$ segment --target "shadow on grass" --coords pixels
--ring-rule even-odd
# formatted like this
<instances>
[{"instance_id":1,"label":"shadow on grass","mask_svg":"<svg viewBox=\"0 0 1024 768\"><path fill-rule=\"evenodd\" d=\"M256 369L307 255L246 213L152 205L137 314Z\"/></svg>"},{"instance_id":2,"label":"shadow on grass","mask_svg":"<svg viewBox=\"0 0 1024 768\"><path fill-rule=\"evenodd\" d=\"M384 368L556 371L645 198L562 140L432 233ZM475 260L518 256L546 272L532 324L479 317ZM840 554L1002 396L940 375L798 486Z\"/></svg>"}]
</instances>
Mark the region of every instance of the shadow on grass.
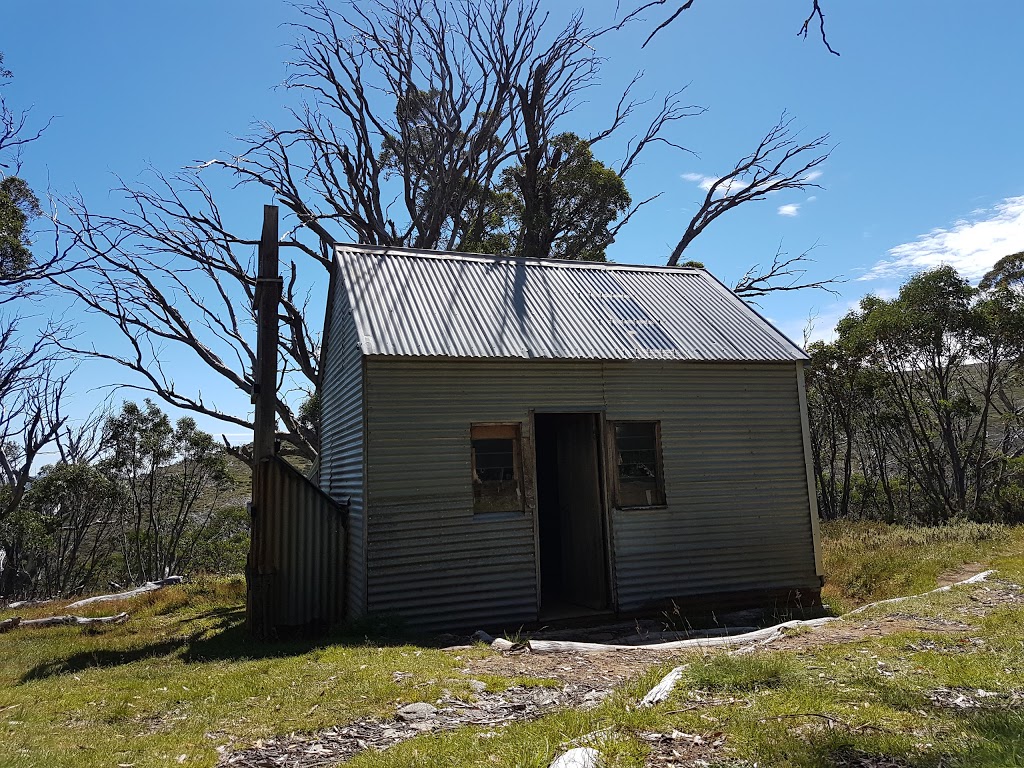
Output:
<instances>
[{"instance_id":1,"label":"shadow on grass","mask_svg":"<svg viewBox=\"0 0 1024 768\"><path fill-rule=\"evenodd\" d=\"M364 621L354 625L340 627L330 632L310 632L292 637L268 641L256 640L250 636L245 626L245 610L243 606L226 606L183 618L176 625L178 634L136 645L137 634L121 634L124 627L82 630L84 635L108 635L112 646L120 642L130 647L93 648L37 664L19 678L20 684L93 668L111 668L153 658L172 656L185 663L261 660L301 655L319 648L338 645L386 647L406 645L414 642L423 647L438 647L444 643L431 642L431 638L415 637L403 634L393 622L377 620ZM202 623L202 628L190 633L189 626Z\"/></svg>"}]
</instances>

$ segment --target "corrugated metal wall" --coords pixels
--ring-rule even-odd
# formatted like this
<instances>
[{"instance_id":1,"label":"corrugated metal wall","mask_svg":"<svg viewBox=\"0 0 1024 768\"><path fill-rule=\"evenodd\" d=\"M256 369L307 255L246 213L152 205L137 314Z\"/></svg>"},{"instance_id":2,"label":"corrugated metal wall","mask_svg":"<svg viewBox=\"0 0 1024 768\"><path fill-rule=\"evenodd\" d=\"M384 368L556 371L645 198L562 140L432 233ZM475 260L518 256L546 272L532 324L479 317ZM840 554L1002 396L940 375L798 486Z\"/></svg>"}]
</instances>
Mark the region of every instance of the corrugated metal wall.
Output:
<instances>
[{"instance_id":1,"label":"corrugated metal wall","mask_svg":"<svg viewBox=\"0 0 1024 768\"><path fill-rule=\"evenodd\" d=\"M323 372L324 385L321 391L321 419L320 488L339 503L348 503L346 616L350 618L362 615L366 609L365 559L364 464L363 364L355 326L343 282L337 281L332 321Z\"/></svg>"},{"instance_id":2,"label":"corrugated metal wall","mask_svg":"<svg viewBox=\"0 0 1024 768\"><path fill-rule=\"evenodd\" d=\"M259 500L259 506L253 509L253 540L250 553L249 571L252 585L248 608L251 624L261 636L269 637L279 628L312 625L329 626L342 618L344 603L344 562L345 528L342 510L292 466L277 456L258 463L254 471L254 498Z\"/></svg>"},{"instance_id":3,"label":"corrugated metal wall","mask_svg":"<svg viewBox=\"0 0 1024 768\"><path fill-rule=\"evenodd\" d=\"M613 510L613 532L619 610L628 611L665 598L721 592L800 587L817 588L811 523L795 365L724 366L686 365L646 371L638 377L635 367L606 365L606 388L610 419L661 419L667 510Z\"/></svg>"},{"instance_id":4,"label":"corrugated metal wall","mask_svg":"<svg viewBox=\"0 0 1024 768\"><path fill-rule=\"evenodd\" d=\"M716 364L487 360L483 361L371 358L366 361L368 423L368 610L403 615L411 626L426 628L510 623L536 619L537 601L534 511L473 516L469 424L477 422L521 422L526 444L532 440L530 410L605 411L607 418L661 420L668 509L616 511L612 516L619 609L630 610L657 599L703 593L788 587L817 587L794 364ZM523 461L532 476L533 457L527 454ZM532 503L532 483L527 483L528 500Z\"/></svg>"}]
</instances>

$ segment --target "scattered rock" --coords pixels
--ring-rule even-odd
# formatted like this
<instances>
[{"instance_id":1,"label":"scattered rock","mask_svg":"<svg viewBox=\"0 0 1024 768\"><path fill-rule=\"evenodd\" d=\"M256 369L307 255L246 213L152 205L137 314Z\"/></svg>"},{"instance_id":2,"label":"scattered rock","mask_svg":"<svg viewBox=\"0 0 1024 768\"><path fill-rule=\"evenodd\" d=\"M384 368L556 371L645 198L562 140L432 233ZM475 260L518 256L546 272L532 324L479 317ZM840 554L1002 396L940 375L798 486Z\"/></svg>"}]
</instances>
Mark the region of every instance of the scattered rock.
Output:
<instances>
[{"instance_id":1,"label":"scattered rock","mask_svg":"<svg viewBox=\"0 0 1024 768\"><path fill-rule=\"evenodd\" d=\"M397 718L402 721L407 722L415 722L433 719L438 714L438 709L434 706L428 703L422 702L418 702L403 706L397 712Z\"/></svg>"}]
</instances>

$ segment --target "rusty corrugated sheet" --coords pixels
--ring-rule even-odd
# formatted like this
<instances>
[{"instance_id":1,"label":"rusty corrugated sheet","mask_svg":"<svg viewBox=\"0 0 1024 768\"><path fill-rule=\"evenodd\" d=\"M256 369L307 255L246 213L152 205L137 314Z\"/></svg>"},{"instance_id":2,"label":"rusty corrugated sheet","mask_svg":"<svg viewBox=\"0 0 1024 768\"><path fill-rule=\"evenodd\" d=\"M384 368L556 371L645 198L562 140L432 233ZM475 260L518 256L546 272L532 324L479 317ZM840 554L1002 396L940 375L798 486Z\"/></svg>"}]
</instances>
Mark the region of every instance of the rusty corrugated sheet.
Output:
<instances>
[{"instance_id":1,"label":"rusty corrugated sheet","mask_svg":"<svg viewBox=\"0 0 1024 768\"><path fill-rule=\"evenodd\" d=\"M365 355L434 356L462 358L562 358L604 360L793 361L806 359L806 354L704 270L549 260L534 260L342 245L337 248L338 261L348 292L348 306L354 309L359 344Z\"/></svg>"},{"instance_id":2,"label":"rusty corrugated sheet","mask_svg":"<svg viewBox=\"0 0 1024 768\"><path fill-rule=\"evenodd\" d=\"M344 591L345 530L343 510L293 467L276 456L259 463L254 470L253 538L248 566L251 582L249 615L263 636L270 636L280 628L333 624L343 617Z\"/></svg>"}]
</instances>

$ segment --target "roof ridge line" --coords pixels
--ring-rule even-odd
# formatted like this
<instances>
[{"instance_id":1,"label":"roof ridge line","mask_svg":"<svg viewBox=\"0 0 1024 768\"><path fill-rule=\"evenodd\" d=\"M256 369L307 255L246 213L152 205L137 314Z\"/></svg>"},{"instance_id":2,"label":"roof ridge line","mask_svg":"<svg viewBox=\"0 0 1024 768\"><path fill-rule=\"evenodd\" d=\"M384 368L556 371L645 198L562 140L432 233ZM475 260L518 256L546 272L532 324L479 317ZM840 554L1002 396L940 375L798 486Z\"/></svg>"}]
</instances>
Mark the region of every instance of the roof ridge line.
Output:
<instances>
[{"instance_id":1,"label":"roof ridge line","mask_svg":"<svg viewBox=\"0 0 1024 768\"><path fill-rule=\"evenodd\" d=\"M378 255L401 255L429 259L467 261L483 263L493 263L497 262L518 263L556 268L660 272L676 274L711 274L705 268L589 261L565 259L520 257L497 254L486 254L470 252L445 251L394 246L344 243L335 243L336 251L350 251Z\"/></svg>"}]
</instances>

